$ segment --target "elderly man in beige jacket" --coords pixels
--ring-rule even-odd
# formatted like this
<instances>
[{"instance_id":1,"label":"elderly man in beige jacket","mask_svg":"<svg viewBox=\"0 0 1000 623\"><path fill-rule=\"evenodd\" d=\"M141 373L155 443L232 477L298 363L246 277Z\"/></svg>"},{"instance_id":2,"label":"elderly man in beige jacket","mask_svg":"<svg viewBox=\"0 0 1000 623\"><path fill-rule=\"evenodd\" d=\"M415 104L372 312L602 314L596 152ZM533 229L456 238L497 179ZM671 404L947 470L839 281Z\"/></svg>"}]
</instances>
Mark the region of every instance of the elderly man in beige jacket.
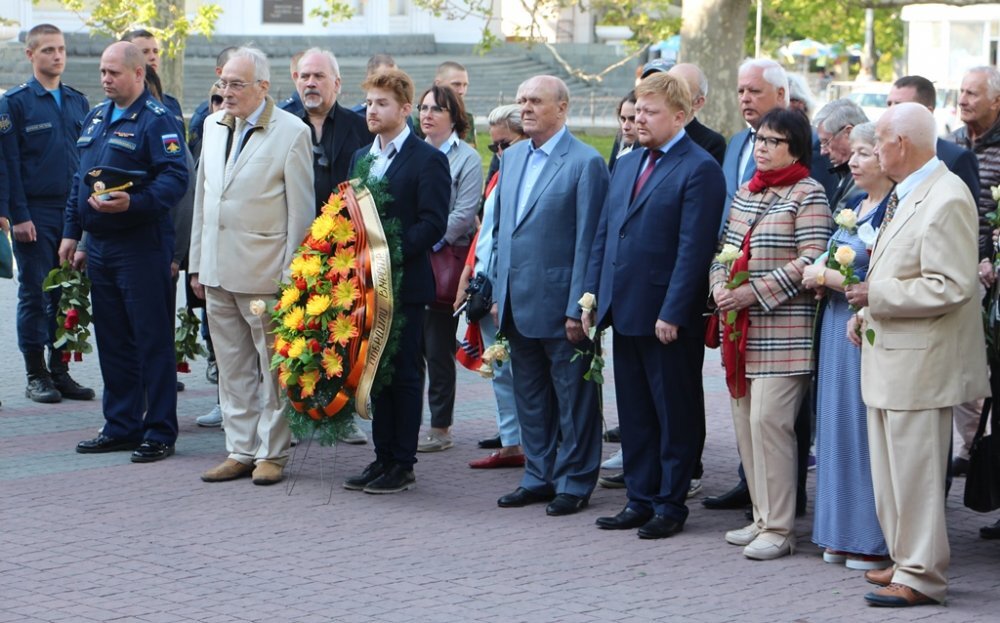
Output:
<instances>
[{"instance_id":1,"label":"elderly man in beige jacket","mask_svg":"<svg viewBox=\"0 0 1000 623\"><path fill-rule=\"evenodd\" d=\"M265 54L253 48L240 48L230 56L217 83L223 98L223 109L207 118L197 182L190 251L191 286L196 294L205 298L219 369L219 392L229 458L201 476L207 482L225 481L251 475L254 484L265 485L281 482L291 440L291 433L282 412L285 401L270 363L273 353L270 333L273 324L267 311L259 315L250 310L254 300L273 301L279 280L287 278L290 261L314 217L313 169L309 129L298 118L277 108L268 94L269 70Z\"/></svg>"},{"instance_id":2,"label":"elderly man in beige jacket","mask_svg":"<svg viewBox=\"0 0 1000 623\"><path fill-rule=\"evenodd\" d=\"M883 586L864 597L872 606L901 607L942 603L947 589L946 573L950 557L944 511L944 486L952 421L952 405L987 396L989 391L977 275L977 212L969 188L936 157L936 130L934 118L925 106L905 102L889 109L876 125L877 151L883 171L897 183L889 201L873 252L866 282L848 287L847 300L863 309L848 324L848 338L862 348L862 395L867 406L869 441L876 510L895 567L865 573L869 582Z\"/></svg>"}]
</instances>

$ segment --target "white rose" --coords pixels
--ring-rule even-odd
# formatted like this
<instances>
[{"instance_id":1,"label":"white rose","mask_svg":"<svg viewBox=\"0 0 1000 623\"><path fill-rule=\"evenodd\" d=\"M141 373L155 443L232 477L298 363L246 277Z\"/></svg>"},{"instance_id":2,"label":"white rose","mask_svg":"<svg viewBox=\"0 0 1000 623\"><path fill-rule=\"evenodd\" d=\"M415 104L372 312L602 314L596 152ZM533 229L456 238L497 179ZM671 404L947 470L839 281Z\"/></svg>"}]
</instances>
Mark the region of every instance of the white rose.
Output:
<instances>
[{"instance_id":1,"label":"white rose","mask_svg":"<svg viewBox=\"0 0 1000 623\"><path fill-rule=\"evenodd\" d=\"M852 231L855 229L858 219L856 212L851 209L842 209L836 216L834 220L837 225L847 230Z\"/></svg>"},{"instance_id":2,"label":"white rose","mask_svg":"<svg viewBox=\"0 0 1000 623\"><path fill-rule=\"evenodd\" d=\"M494 379L494 373L493 368L490 364L484 363L477 371L483 379Z\"/></svg>"},{"instance_id":3,"label":"white rose","mask_svg":"<svg viewBox=\"0 0 1000 623\"><path fill-rule=\"evenodd\" d=\"M595 295L589 292L585 292L578 302L578 303L582 311L589 312L595 309L596 305L596 299Z\"/></svg>"},{"instance_id":4,"label":"white rose","mask_svg":"<svg viewBox=\"0 0 1000 623\"><path fill-rule=\"evenodd\" d=\"M266 310L266 306L265 301L257 299L250 302L249 309L252 314L256 316L261 316Z\"/></svg>"},{"instance_id":5,"label":"white rose","mask_svg":"<svg viewBox=\"0 0 1000 623\"><path fill-rule=\"evenodd\" d=\"M991 189L992 196L994 200L995 201L1000 202L1000 186L992 186Z\"/></svg>"},{"instance_id":6,"label":"white rose","mask_svg":"<svg viewBox=\"0 0 1000 623\"><path fill-rule=\"evenodd\" d=\"M837 248L835 255L836 261L843 267L852 266L856 256L855 252L852 247L845 245Z\"/></svg>"},{"instance_id":7,"label":"white rose","mask_svg":"<svg viewBox=\"0 0 1000 623\"><path fill-rule=\"evenodd\" d=\"M724 244L720 252L716 257L717 261L724 264L730 264L742 256L742 250L732 244Z\"/></svg>"}]
</instances>

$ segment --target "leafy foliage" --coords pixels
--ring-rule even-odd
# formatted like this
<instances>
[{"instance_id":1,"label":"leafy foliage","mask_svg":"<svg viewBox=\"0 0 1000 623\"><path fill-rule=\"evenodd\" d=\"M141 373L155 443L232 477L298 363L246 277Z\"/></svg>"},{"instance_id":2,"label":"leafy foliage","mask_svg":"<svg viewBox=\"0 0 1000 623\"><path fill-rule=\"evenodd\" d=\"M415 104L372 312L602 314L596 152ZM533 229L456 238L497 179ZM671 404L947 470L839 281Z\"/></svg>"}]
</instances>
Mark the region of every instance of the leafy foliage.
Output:
<instances>
[{"instance_id":1,"label":"leafy foliage","mask_svg":"<svg viewBox=\"0 0 1000 623\"><path fill-rule=\"evenodd\" d=\"M93 352L89 340L91 333L89 328L92 318L92 308L90 298L91 282L87 276L74 268L66 261L60 266L51 270L41 285L45 291L59 290L60 294L59 309L54 347L63 351L64 361L68 361L71 353L78 362L82 359L82 355Z\"/></svg>"}]
</instances>

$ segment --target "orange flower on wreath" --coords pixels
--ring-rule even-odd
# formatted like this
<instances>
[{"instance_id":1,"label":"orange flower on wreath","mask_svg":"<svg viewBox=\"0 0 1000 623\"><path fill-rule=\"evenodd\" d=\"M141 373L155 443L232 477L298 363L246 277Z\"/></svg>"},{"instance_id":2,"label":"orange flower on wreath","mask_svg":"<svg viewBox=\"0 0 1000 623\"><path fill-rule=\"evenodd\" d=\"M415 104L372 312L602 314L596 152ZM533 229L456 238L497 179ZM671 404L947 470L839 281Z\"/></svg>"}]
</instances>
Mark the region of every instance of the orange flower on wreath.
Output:
<instances>
[{"instance_id":1,"label":"orange flower on wreath","mask_svg":"<svg viewBox=\"0 0 1000 623\"><path fill-rule=\"evenodd\" d=\"M350 340L358 336L359 332L358 328L349 316L342 314L328 324L328 328L330 335L330 341L338 343L342 346L346 346Z\"/></svg>"},{"instance_id":2,"label":"orange flower on wreath","mask_svg":"<svg viewBox=\"0 0 1000 623\"><path fill-rule=\"evenodd\" d=\"M322 366L326 374L326 378L338 377L342 375L343 371L343 360L340 354L336 352L334 348L328 348L323 351L322 358Z\"/></svg>"},{"instance_id":3,"label":"orange flower on wreath","mask_svg":"<svg viewBox=\"0 0 1000 623\"><path fill-rule=\"evenodd\" d=\"M338 282L334 285L332 294L333 298L333 304L342 309L348 309L352 307L353 301L357 300L360 296L360 292L353 279L346 279Z\"/></svg>"}]
</instances>

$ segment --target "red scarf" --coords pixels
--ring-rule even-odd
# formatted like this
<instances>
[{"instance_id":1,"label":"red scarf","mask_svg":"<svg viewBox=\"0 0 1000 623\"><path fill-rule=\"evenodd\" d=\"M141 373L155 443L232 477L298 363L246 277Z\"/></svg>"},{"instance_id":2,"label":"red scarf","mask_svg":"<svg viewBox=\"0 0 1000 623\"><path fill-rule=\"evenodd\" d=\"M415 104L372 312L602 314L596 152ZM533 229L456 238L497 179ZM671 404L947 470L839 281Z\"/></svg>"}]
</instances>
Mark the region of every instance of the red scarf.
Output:
<instances>
[{"instance_id":1,"label":"red scarf","mask_svg":"<svg viewBox=\"0 0 1000 623\"><path fill-rule=\"evenodd\" d=\"M748 184L749 190L753 193L759 193L771 187L778 187L789 186L794 184L810 175L810 170L801 163L797 161L786 167L779 169L764 171L757 169Z\"/></svg>"},{"instance_id":2,"label":"red scarf","mask_svg":"<svg viewBox=\"0 0 1000 623\"><path fill-rule=\"evenodd\" d=\"M723 329L721 343L723 364L726 372L726 381L732 398L739 399L746 395L747 388L746 369L746 353L749 325L749 308L743 308L736 313L735 322L731 325L722 321ZM748 230L741 245L742 255L734 261L730 271L730 280L738 273L749 270L750 250L750 236L753 230ZM725 317L725 313L717 312L721 317Z\"/></svg>"}]
</instances>

